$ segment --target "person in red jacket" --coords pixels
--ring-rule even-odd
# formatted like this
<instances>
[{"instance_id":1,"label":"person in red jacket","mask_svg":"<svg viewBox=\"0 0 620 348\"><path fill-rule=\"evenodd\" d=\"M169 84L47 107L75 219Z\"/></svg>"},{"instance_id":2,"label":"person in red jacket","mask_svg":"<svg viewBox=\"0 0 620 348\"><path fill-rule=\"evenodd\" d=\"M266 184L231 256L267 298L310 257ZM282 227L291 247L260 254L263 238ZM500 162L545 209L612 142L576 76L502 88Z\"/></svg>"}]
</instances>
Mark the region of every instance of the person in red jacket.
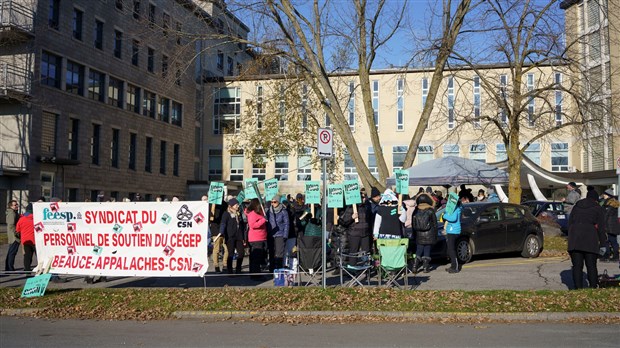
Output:
<instances>
[{"instance_id":1,"label":"person in red jacket","mask_svg":"<svg viewBox=\"0 0 620 348\"><path fill-rule=\"evenodd\" d=\"M248 241L250 245L250 267L251 279L262 281L264 278L257 273L261 273L261 264L263 264L265 260L265 248L267 240L267 221L262 207L258 199L254 197L251 201L246 211L248 227Z\"/></svg>"},{"instance_id":2,"label":"person in red jacket","mask_svg":"<svg viewBox=\"0 0 620 348\"><path fill-rule=\"evenodd\" d=\"M29 272L33 270L31 265L33 256L36 252L34 230L33 211L33 207L31 202L26 208L25 212L22 217L18 221L16 227L16 232L21 233L21 243L23 247L24 253L24 271Z\"/></svg>"}]
</instances>

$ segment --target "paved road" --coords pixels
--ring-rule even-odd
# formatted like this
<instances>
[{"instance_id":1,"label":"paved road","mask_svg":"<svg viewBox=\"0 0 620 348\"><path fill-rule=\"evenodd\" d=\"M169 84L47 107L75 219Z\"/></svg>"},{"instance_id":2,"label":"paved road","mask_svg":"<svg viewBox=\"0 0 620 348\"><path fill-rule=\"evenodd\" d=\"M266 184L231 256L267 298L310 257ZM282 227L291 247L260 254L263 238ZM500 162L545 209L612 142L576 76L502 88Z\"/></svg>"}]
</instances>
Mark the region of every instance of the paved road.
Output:
<instances>
[{"instance_id":1,"label":"paved road","mask_svg":"<svg viewBox=\"0 0 620 348\"><path fill-rule=\"evenodd\" d=\"M138 322L132 321L110 321L68 320L56 321L28 318L0 317L0 347L30 347L34 346L57 347L116 347L120 346L161 347L325 347L333 346L342 347L504 347L617 347L619 329L618 325L548 324L544 323L528 324L480 324L468 325L446 324L400 324L396 323L295 325L234 322L203 322L194 320Z\"/></svg>"}]
</instances>

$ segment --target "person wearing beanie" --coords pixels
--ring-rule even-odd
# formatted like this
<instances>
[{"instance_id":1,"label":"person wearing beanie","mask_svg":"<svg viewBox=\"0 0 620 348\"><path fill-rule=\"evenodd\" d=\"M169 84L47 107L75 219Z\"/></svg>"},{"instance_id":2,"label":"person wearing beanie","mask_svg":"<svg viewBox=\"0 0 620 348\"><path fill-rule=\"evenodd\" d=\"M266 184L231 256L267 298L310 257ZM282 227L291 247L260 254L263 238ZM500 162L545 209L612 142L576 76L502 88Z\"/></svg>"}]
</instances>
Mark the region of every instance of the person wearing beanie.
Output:
<instances>
[{"instance_id":1,"label":"person wearing beanie","mask_svg":"<svg viewBox=\"0 0 620 348\"><path fill-rule=\"evenodd\" d=\"M226 250L229 251L225 260L228 274L233 274L233 262L235 250L237 254L235 273L239 274L241 271L243 260L245 255L244 252L246 241L244 234L245 230L243 220L240 215L239 209L240 205L236 198L230 198L228 201L228 206L227 211L223 214L220 225L220 236L222 236L226 246Z\"/></svg>"},{"instance_id":2,"label":"person wearing beanie","mask_svg":"<svg viewBox=\"0 0 620 348\"><path fill-rule=\"evenodd\" d=\"M586 198L577 201L572 208L569 218L568 245L567 249L571 258L574 289L580 289L584 287L583 280L583 267L585 262L589 288L596 288L598 285L598 280L597 259L599 254L604 254L606 250L607 236L605 232L605 211L598 203L599 195L593 187L588 187Z\"/></svg>"},{"instance_id":3,"label":"person wearing beanie","mask_svg":"<svg viewBox=\"0 0 620 348\"><path fill-rule=\"evenodd\" d=\"M564 205L564 210L566 214L570 214L571 211L573 207L580 198L581 200L581 191L577 188L577 184L574 182L569 182L566 186L567 192L568 190L567 196L563 199Z\"/></svg>"},{"instance_id":4,"label":"person wearing beanie","mask_svg":"<svg viewBox=\"0 0 620 348\"><path fill-rule=\"evenodd\" d=\"M620 203L617 198L618 198L614 193L613 189L604 190L602 207L604 208L605 212L606 229L608 241L608 246L607 253L601 257L603 260L617 262L619 259L619 243L618 241L620 233L620 224L618 220L618 208L620 207Z\"/></svg>"}]
</instances>

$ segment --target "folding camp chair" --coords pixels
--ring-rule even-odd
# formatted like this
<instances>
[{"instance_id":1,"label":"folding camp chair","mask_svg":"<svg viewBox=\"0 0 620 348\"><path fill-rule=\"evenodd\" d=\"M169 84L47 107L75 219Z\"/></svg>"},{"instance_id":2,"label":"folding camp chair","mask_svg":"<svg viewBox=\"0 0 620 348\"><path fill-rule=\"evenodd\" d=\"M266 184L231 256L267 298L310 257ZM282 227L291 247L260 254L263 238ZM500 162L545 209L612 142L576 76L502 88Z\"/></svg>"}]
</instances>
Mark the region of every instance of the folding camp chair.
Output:
<instances>
[{"instance_id":1,"label":"folding camp chair","mask_svg":"<svg viewBox=\"0 0 620 348\"><path fill-rule=\"evenodd\" d=\"M322 237L318 236L308 236L300 235L298 238L298 256L297 281L298 285L309 286L314 285L318 286L321 285L323 268L322 261Z\"/></svg>"},{"instance_id":2,"label":"folding camp chair","mask_svg":"<svg viewBox=\"0 0 620 348\"><path fill-rule=\"evenodd\" d=\"M407 264L407 256L406 254L409 240L406 238L399 239L377 239L377 246L379 250L380 268L378 271L379 275L379 285L382 285L383 277L385 275L385 286L394 286L402 288L399 282L399 278L402 276L404 280L404 288L408 288L408 276L410 271Z\"/></svg>"},{"instance_id":3,"label":"folding camp chair","mask_svg":"<svg viewBox=\"0 0 620 348\"><path fill-rule=\"evenodd\" d=\"M371 254L367 252L348 253L341 250L338 259L340 272L340 284L345 287L364 286L362 282L365 278L366 285L370 285L370 274L373 266Z\"/></svg>"}]
</instances>

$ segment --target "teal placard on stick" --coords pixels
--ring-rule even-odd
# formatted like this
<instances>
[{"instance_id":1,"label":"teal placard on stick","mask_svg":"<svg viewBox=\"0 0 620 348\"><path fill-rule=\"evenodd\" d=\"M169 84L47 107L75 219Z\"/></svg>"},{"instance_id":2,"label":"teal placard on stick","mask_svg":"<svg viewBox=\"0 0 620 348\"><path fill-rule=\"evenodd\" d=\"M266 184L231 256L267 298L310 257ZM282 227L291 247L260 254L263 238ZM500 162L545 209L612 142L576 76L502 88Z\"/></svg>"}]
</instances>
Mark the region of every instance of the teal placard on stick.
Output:
<instances>
[{"instance_id":1,"label":"teal placard on stick","mask_svg":"<svg viewBox=\"0 0 620 348\"><path fill-rule=\"evenodd\" d=\"M220 182L211 182L210 185L208 195L208 203L211 204L221 205L223 200L224 192L224 184Z\"/></svg>"},{"instance_id":2,"label":"teal placard on stick","mask_svg":"<svg viewBox=\"0 0 620 348\"><path fill-rule=\"evenodd\" d=\"M51 273L41 275L37 276L27 279L22 292L21 296L22 298L39 297L43 296L45 292L52 275Z\"/></svg>"},{"instance_id":3,"label":"teal placard on stick","mask_svg":"<svg viewBox=\"0 0 620 348\"><path fill-rule=\"evenodd\" d=\"M264 182L265 194L265 199L267 200L271 200L271 198L277 194L279 190L278 182L279 181L275 178L267 180Z\"/></svg>"},{"instance_id":4,"label":"teal placard on stick","mask_svg":"<svg viewBox=\"0 0 620 348\"><path fill-rule=\"evenodd\" d=\"M450 192L447 197L446 210L445 208L446 213L451 214L453 213L457 205L459 198L457 194L453 192Z\"/></svg>"},{"instance_id":5,"label":"teal placard on stick","mask_svg":"<svg viewBox=\"0 0 620 348\"><path fill-rule=\"evenodd\" d=\"M327 193L328 207L330 208L343 208L344 189L342 184L329 184Z\"/></svg>"},{"instance_id":6,"label":"teal placard on stick","mask_svg":"<svg viewBox=\"0 0 620 348\"><path fill-rule=\"evenodd\" d=\"M345 203L347 205L361 204L360 186L357 180L348 180L343 182Z\"/></svg>"},{"instance_id":7,"label":"teal placard on stick","mask_svg":"<svg viewBox=\"0 0 620 348\"><path fill-rule=\"evenodd\" d=\"M394 170L394 174L396 179L396 192L402 194L408 194L409 192L409 171L407 170Z\"/></svg>"},{"instance_id":8,"label":"teal placard on stick","mask_svg":"<svg viewBox=\"0 0 620 348\"><path fill-rule=\"evenodd\" d=\"M240 202L244 202L245 200L246 199L244 190L242 190L237 194L236 199Z\"/></svg>"},{"instance_id":9,"label":"teal placard on stick","mask_svg":"<svg viewBox=\"0 0 620 348\"><path fill-rule=\"evenodd\" d=\"M321 195L320 182L318 181L310 181L305 183L305 203L308 204L321 204Z\"/></svg>"},{"instance_id":10,"label":"teal placard on stick","mask_svg":"<svg viewBox=\"0 0 620 348\"><path fill-rule=\"evenodd\" d=\"M258 198L259 193L257 195L256 191L252 185L252 182L258 183L258 179L256 178L249 178L245 180L245 198L248 199Z\"/></svg>"}]
</instances>

